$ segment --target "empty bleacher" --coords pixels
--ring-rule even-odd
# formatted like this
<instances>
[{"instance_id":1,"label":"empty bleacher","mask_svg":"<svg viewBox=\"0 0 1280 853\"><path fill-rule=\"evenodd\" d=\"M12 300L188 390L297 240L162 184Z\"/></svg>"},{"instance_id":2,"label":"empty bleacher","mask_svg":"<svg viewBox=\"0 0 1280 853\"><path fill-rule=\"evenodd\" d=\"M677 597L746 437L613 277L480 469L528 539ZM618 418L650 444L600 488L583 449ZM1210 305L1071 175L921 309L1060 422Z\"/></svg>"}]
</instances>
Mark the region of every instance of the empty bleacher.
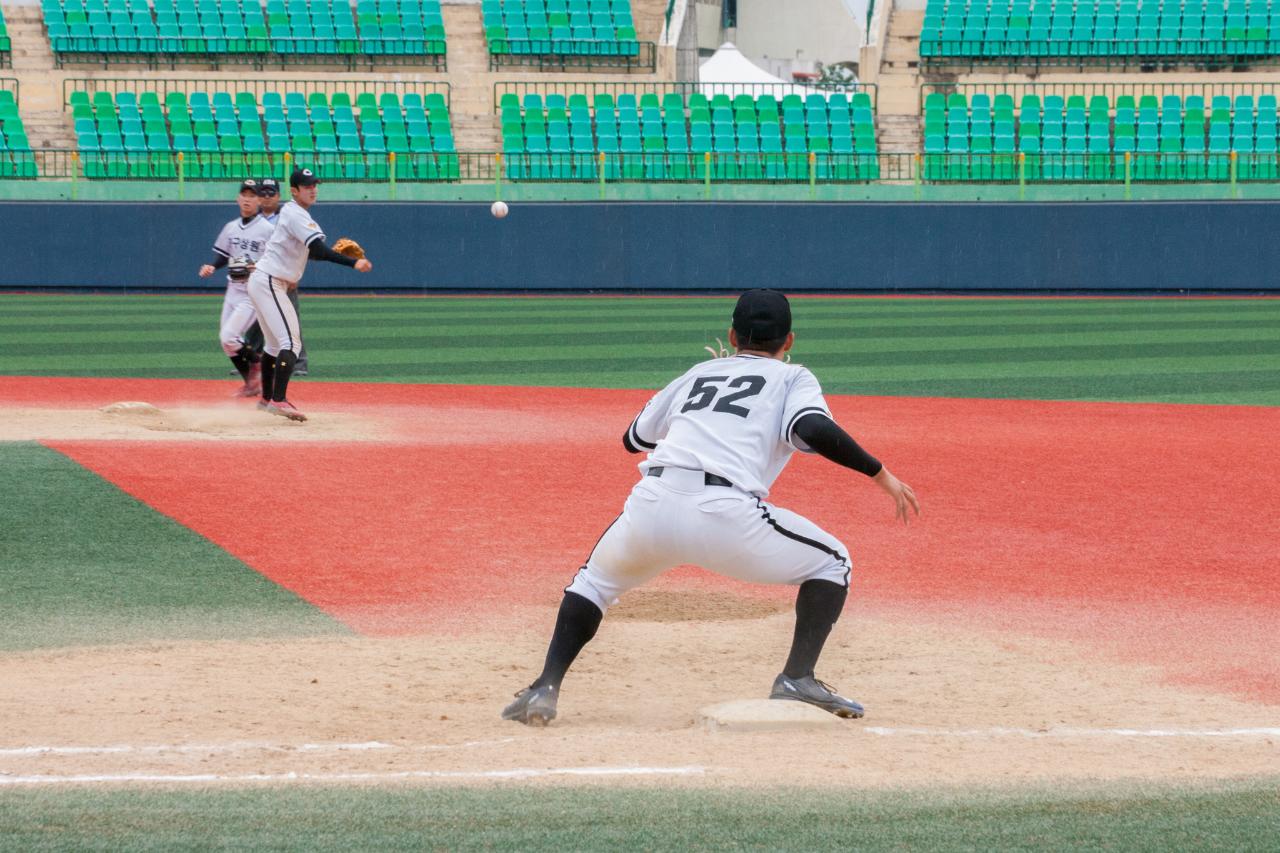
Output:
<instances>
[{"instance_id":1,"label":"empty bleacher","mask_svg":"<svg viewBox=\"0 0 1280 853\"><path fill-rule=\"evenodd\" d=\"M879 177L872 90L847 93L774 94L769 92L707 95L693 86L670 85L668 91L638 92L604 84L575 92L506 91L499 98L506 177L513 180L615 180L685 181L706 179L751 181L872 180Z\"/></svg>"},{"instance_id":2,"label":"empty bleacher","mask_svg":"<svg viewBox=\"0 0 1280 853\"><path fill-rule=\"evenodd\" d=\"M964 64L1123 66L1180 63L1203 67L1208 66L1273 63L1280 57L1280 0L929 0L920 35L920 55L925 66Z\"/></svg>"},{"instance_id":3,"label":"empty bleacher","mask_svg":"<svg viewBox=\"0 0 1280 853\"><path fill-rule=\"evenodd\" d=\"M42 0L46 28L59 66L74 63L142 62L155 67L181 64L236 65L338 64L353 68L377 64L395 64L445 68L446 40L438 0L360 0L354 8L345 0L266 0L265 7L256 0L155 0L154 9L147 0Z\"/></svg>"},{"instance_id":4,"label":"empty bleacher","mask_svg":"<svg viewBox=\"0 0 1280 853\"><path fill-rule=\"evenodd\" d=\"M924 96L924 178L934 181L1061 181L1084 182L1139 181L1275 181L1278 176L1278 121L1276 88L1236 93L1086 94L985 92L965 87L966 91L930 92Z\"/></svg>"},{"instance_id":5,"label":"empty bleacher","mask_svg":"<svg viewBox=\"0 0 1280 853\"><path fill-rule=\"evenodd\" d=\"M37 166L18 108L18 85L17 80L6 78L0 80L0 178L34 178L38 176Z\"/></svg>"},{"instance_id":6,"label":"empty bleacher","mask_svg":"<svg viewBox=\"0 0 1280 853\"><path fill-rule=\"evenodd\" d=\"M2 7L0 7L0 67L11 67L12 63L12 46L11 41L6 24Z\"/></svg>"},{"instance_id":7,"label":"empty bleacher","mask_svg":"<svg viewBox=\"0 0 1280 853\"><path fill-rule=\"evenodd\" d=\"M286 174L292 162L313 167L322 178L348 180L388 180L393 173L398 180L457 180L458 160L450 127L447 86L372 84L360 91L303 89L294 81L235 81L233 90L200 87L199 81L173 81L192 84L167 90L127 88L132 81L71 80L66 106L72 113L86 178L185 179L224 179Z\"/></svg>"},{"instance_id":8,"label":"empty bleacher","mask_svg":"<svg viewBox=\"0 0 1280 853\"><path fill-rule=\"evenodd\" d=\"M653 44L638 42L630 0L482 0L483 22L490 55L490 69L506 66L522 66L540 68L620 68L652 71L656 61Z\"/></svg>"}]
</instances>

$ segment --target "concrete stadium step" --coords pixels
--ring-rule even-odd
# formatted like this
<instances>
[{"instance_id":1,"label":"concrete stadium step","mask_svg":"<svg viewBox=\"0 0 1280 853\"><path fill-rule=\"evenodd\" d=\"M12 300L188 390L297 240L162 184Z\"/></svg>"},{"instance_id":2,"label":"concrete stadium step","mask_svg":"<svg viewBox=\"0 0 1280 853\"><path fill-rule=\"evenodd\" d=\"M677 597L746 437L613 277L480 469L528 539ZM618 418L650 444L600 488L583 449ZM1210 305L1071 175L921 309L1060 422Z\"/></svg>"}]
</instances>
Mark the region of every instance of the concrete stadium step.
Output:
<instances>
[{"instance_id":1,"label":"concrete stadium step","mask_svg":"<svg viewBox=\"0 0 1280 853\"><path fill-rule=\"evenodd\" d=\"M44 30L41 9L37 6L10 6L5 9L5 18L11 45L13 72L42 71L51 71L54 67L54 60L50 44Z\"/></svg>"},{"instance_id":2,"label":"concrete stadium step","mask_svg":"<svg viewBox=\"0 0 1280 853\"><path fill-rule=\"evenodd\" d=\"M877 147L883 153L918 153L921 149L921 131L918 115L889 115L879 114L877 118Z\"/></svg>"},{"instance_id":3,"label":"concrete stadium step","mask_svg":"<svg viewBox=\"0 0 1280 853\"><path fill-rule=\"evenodd\" d=\"M492 84L488 72L488 48L484 38L481 8L475 4L442 5L447 43L447 57L449 73L451 121L456 145L459 150L496 150L496 131L493 123Z\"/></svg>"}]
</instances>

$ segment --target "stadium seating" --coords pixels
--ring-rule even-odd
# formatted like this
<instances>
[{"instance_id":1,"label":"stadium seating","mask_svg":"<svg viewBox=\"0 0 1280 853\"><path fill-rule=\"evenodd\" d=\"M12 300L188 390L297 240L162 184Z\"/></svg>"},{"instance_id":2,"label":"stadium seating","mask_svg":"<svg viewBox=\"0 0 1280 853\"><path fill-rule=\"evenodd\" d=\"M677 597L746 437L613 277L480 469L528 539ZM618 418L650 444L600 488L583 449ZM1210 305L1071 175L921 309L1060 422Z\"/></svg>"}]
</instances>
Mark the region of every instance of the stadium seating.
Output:
<instances>
[{"instance_id":1,"label":"stadium seating","mask_svg":"<svg viewBox=\"0 0 1280 853\"><path fill-rule=\"evenodd\" d=\"M928 0L919 46L923 60L963 58L970 61L1028 60L1033 62L1124 63L1139 57L1163 57L1193 62L1211 57L1230 62L1249 61L1280 54L1280 2L1271 0L1050 0Z\"/></svg>"},{"instance_id":2,"label":"stadium seating","mask_svg":"<svg viewBox=\"0 0 1280 853\"><path fill-rule=\"evenodd\" d=\"M183 176L192 179L236 178L284 173L288 152L294 162L313 166L322 178L356 180L390 178L393 152L396 178L404 180L456 180L459 172L446 99L442 94L380 93L266 92L259 97L250 92L117 92L77 90L68 98L86 178L175 178L180 162Z\"/></svg>"},{"instance_id":3,"label":"stadium seating","mask_svg":"<svg viewBox=\"0 0 1280 853\"><path fill-rule=\"evenodd\" d=\"M513 57L543 55L628 58L637 56L639 51L630 0L482 0L483 23L491 55Z\"/></svg>"},{"instance_id":4,"label":"stadium seating","mask_svg":"<svg viewBox=\"0 0 1280 853\"><path fill-rule=\"evenodd\" d=\"M11 66L11 39L8 33L2 7L0 7L0 67L7 67Z\"/></svg>"},{"instance_id":5,"label":"stadium seating","mask_svg":"<svg viewBox=\"0 0 1280 853\"><path fill-rule=\"evenodd\" d=\"M18 110L16 99L13 92L9 90L0 90L0 178L37 178L37 165Z\"/></svg>"},{"instance_id":6,"label":"stadium seating","mask_svg":"<svg viewBox=\"0 0 1280 853\"><path fill-rule=\"evenodd\" d=\"M712 179L732 181L807 181L810 177L810 152L814 153L817 180L871 180L879 177L872 103L867 93L786 95L780 101L772 95L707 96L674 92L660 96L654 93L595 94L589 102L586 94L502 95L500 105L507 178L514 180L704 180L709 163Z\"/></svg>"},{"instance_id":7,"label":"stadium seating","mask_svg":"<svg viewBox=\"0 0 1280 853\"><path fill-rule=\"evenodd\" d=\"M154 17L147 0L42 0L45 21L53 50L60 61L160 60L167 61L258 61L267 54L279 61L312 62L360 58L442 65L445 53L445 34L438 0L361 0L354 10L345 0L266 0L265 8L256 0L155 0Z\"/></svg>"},{"instance_id":8,"label":"stadium seating","mask_svg":"<svg viewBox=\"0 0 1280 853\"><path fill-rule=\"evenodd\" d=\"M1130 180L1230 181L1234 151L1238 180L1277 180L1278 99L1272 94L1203 97L1199 95L1120 95L1112 102L1104 95L1023 95L1017 107L1009 94L934 94L927 95L924 104L925 179L937 181L1010 181L1022 176L1025 180L1096 182Z\"/></svg>"}]
</instances>

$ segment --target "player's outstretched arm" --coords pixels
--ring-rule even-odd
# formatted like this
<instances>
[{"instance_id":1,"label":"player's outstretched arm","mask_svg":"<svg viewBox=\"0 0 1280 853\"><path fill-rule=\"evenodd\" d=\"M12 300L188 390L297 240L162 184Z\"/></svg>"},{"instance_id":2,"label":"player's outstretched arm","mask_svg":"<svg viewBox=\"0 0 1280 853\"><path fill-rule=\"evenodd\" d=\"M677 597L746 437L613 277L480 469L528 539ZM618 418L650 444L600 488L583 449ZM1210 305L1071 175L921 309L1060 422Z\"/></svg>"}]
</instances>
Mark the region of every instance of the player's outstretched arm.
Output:
<instances>
[{"instance_id":1,"label":"player's outstretched arm","mask_svg":"<svg viewBox=\"0 0 1280 853\"><path fill-rule=\"evenodd\" d=\"M321 239L315 239L308 246L308 254L310 259L330 262L341 265L354 268L359 272L369 272L372 268L371 262L366 258L357 259L336 252Z\"/></svg>"},{"instance_id":2,"label":"player's outstretched arm","mask_svg":"<svg viewBox=\"0 0 1280 853\"><path fill-rule=\"evenodd\" d=\"M880 472L873 478L880 487L895 500L895 519L901 519L905 525L909 523L909 509L913 510L916 516L920 516L920 505L911 487L897 478L886 468L882 467Z\"/></svg>"},{"instance_id":3,"label":"player's outstretched arm","mask_svg":"<svg viewBox=\"0 0 1280 853\"><path fill-rule=\"evenodd\" d=\"M911 487L900 481L878 460L864 449L826 414L815 412L800 418L792 429L793 436L825 458L870 477L895 500L895 518L901 518L905 524L909 521L908 507L912 508L918 517L920 510L919 504Z\"/></svg>"}]
</instances>

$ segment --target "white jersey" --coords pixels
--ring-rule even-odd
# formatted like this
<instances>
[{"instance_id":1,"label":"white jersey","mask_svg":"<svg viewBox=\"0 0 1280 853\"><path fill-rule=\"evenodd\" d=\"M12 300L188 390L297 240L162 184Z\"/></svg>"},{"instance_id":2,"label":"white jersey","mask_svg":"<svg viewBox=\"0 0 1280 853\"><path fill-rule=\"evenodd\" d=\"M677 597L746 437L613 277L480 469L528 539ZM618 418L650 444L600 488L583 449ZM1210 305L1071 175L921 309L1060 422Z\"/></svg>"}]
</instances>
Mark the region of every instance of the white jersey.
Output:
<instances>
[{"instance_id":1,"label":"white jersey","mask_svg":"<svg viewBox=\"0 0 1280 853\"><path fill-rule=\"evenodd\" d=\"M255 262L262 256L274 230L274 225L259 215L246 222L239 217L227 223L220 232L213 246L213 252L228 259L240 256L246 256ZM246 282L229 281L228 286L244 290Z\"/></svg>"},{"instance_id":2,"label":"white jersey","mask_svg":"<svg viewBox=\"0 0 1280 853\"><path fill-rule=\"evenodd\" d=\"M654 396L629 428L629 439L635 447L651 451L641 470L654 466L697 469L726 478L738 487L763 499L795 450L811 452L791 431L803 415L816 412L831 416L818 381L806 367L764 357L740 353L731 357L701 362Z\"/></svg>"},{"instance_id":3,"label":"white jersey","mask_svg":"<svg viewBox=\"0 0 1280 853\"><path fill-rule=\"evenodd\" d=\"M279 210L273 233L260 260L255 266L272 277L295 283L301 279L305 271L310 243L325 239L325 235L306 209L293 202L286 202Z\"/></svg>"}]
</instances>

